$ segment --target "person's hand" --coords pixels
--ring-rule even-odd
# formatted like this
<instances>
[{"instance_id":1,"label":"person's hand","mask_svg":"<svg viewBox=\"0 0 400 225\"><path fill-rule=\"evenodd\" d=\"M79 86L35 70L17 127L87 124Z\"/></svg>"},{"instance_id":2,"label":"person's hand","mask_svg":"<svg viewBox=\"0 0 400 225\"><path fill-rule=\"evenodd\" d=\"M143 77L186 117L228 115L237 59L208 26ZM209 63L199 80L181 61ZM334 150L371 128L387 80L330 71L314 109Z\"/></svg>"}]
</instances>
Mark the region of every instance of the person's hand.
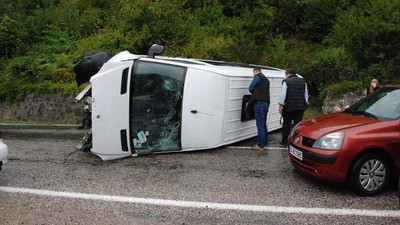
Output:
<instances>
[{"instance_id":1,"label":"person's hand","mask_svg":"<svg viewBox=\"0 0 400 225\"><path fill-rule=\"evenodd\" d=\"M248 107L248 102L246 102L245 107L246 110Z\"/></svg>"},{"instance_id":2,"label":"person's hand","mask_svg":"<svg viewBox=\"0 0 400 225\"><path fill-rule=\"evenodd\" d=\"M279 106L279 112L281 116L283 113L283 106Z\"/></svg>"}]
</instances>

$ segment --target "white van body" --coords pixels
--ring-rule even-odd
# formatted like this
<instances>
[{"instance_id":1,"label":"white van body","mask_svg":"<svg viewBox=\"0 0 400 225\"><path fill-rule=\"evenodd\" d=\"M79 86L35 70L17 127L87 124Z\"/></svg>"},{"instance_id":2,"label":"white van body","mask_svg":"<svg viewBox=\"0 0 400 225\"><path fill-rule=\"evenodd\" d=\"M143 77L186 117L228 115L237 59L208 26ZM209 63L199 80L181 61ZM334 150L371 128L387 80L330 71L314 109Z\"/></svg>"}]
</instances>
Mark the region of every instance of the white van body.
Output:
<instances>
[{"instance_id":1,"label":"white van body","mask_svg":"<svg viewBox=\"0 0 400 225\"><path fill-rule=\"evenodd\" d=\"M8 154L8 147L4 142L3 144L2 138L2 134L0 130L0 172L1 170L1 169L3 165L3 164L7 162Z\"/></svg>"},{"instance_id":2,"label":"white van body","mask_svg":"<svg viewBox=\"0 0 400 225\"><path fill-rule=\"evenodd\" d=\"M144 154L171 152L180 152L215 148L257 136L257 130L254 118L243 122L244 96L250 94L248 88L253 78L253 65L242 66L221 62L178 58L158 57L154 58L136 55L125 51L116 55L103 65L99 72L90 79L92 90L92 152L97 155L103 160L109 160ZM261 66L262 72L270 81L270 105L267 120L267 125L269 132L281 128L278 104L283 79L285 79L284 70Z\"/></svg>"}]
</instances>

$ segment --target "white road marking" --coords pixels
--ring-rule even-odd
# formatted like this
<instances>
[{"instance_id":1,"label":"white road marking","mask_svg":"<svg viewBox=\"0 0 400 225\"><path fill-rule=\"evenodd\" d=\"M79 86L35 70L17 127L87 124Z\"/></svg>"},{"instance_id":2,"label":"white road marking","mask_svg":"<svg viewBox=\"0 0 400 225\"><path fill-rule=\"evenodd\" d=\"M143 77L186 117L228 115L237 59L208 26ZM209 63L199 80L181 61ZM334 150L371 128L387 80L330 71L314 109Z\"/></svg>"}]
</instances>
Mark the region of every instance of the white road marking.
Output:
<instances>
[{"instance_id":1,"label":"white road marking","mask_svg":"<svg viewBox=\"0 0 400 225\"><path fill-rule=\"evenodd\" d=\"M388 217L400 217L400 211L390 210L376 210L336 208L318 208L296 207L291 207L267 205L254 205L236 204L220 203L204 202L186 201L148 198L142 198L119 196L105 195L81 193L56 191L35 189L34 189L1 186L0 187L0 191L10 193L17 193L44 196L92 200L112 202L130 203L139 204L144 204L164 206L212 209L227 210L250 211L255 212L278 213L316 214L321 215L348 216Z\"/></svg>"},{"instance_id":2,"label":"white road marking","mask_svg":"<svg viewBox=\"0 0 400 225\"><path fill-rule=\"evenodd\" d=\"M249 146L227 146L224 148L231 149L251 149L251 147ZM283 147L265 147L266 150L287 150L287 148Z\"/></svg>"}]
</instances>

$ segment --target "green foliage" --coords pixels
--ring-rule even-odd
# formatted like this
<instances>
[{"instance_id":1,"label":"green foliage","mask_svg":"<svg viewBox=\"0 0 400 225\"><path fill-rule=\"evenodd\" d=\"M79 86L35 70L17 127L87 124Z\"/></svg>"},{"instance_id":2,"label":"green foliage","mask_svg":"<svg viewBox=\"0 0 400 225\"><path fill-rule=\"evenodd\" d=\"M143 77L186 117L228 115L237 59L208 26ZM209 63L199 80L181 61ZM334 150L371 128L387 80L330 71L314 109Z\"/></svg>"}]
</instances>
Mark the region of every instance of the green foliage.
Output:
<instances>
[{"instance_id":1,"label":"green foliage","mask_svg":"<svg viewBox=\"0 0 400 225\"><path fill-rule=\"evenodd\" d=\"M233 44L232 40L226 39L220 36L216 37L205 37L201 34L197 34L197 38L193 38L186 46L179 55L184 57L195 58L203 58L212 59L216 60L229 59L231 54L230 49ZM236 61L233 58L232 61Z\"/></svg>"},{"instance_id":2,"label":"green foliage","mask_svg":"<svg viewBox=\"0 0 400 225\"><path fill-rule=\"evenodd\" d=\"M348 1L340 0L332 0L328 1L324 0L310 0L306 1L302 1L300 7L302 12L301 15L301 20L298 29L299 34L305 39L314 41L318 42L322 41L329 32L338 14L348 7Z\"/></svg>"},{"instance_id":3,"label":"green foliage","mask_svg":"<svg viewBox=\"0 0 400 225\"><path fill-rule=\"evenodd\" d=\"M216 0L211 0L207 1L204 1L208 4L204 4L199 7L195 8L193 11L194 20L196 21L198 26L203 27L205 27L212 26L208 28L210 28L214 30L218 30L218 29L222 28L223 22L224 24L225 17L223 13L223 6Z\"/></svg>"},{"instance_id":4,"label":"green foliage","mask_svg":"<svg viewBox=\"0 0 400 225\"><path fill-rule=\"evenodd\" d=\"M241 27L247 34L252 42L253 42L257 45L262 45L266 43L270 38L272 30L272 25L274 13L273 9L267 5L260 3L263 1L255 1L253 7L247 6L244 10L240 18L243 22L242 27Z\"/></svg>"},{"instance_id":5,"label":"green foliage","mask_svg":"<svg viewBox=\"0 0 400 225\"><path fill-rule=\"evenodd\" d=\"M385 71L381 73L382 75L381 83L385 84L400 84L400 75L399 77L400 69L400 55L399 55L389 60L385 65Z\"/></svg>"},{"instance_id":6,"label":"green foliage","mask_svg":"<svg viewBox=\"0 0 400 225\"><path fill-rule=\"evenodd\" d=\"M49 81L45 81L40 83L33 83L25 82L21 80L13 80L15 81L4 80L0 76L0 99L5 99L10 102L17 102L23 99L27 95L34 92L41 94L46 94L59 92L67 96L74 96L79 93L79 90L75 83L57 83Z\"/></svg>"},{"instance_id":7,"label":"green foliage","mask_svg":"<svg viewBox=\"0 0 400 225\"><path fill-rule=\"evenodd\" d=\"M96 33L100 29L104 27L105 19L105 15L104 8L111 3L106 3L105 1L91 0L71 0L69 1L61 1L54 10L54 24L58 27L62 27L64 31L67 31L70 36L75 39L80 39Z\"/></svg>"},{"instance_id":8,"label":"green foliage","mask_svg":"<svg viewBox=\"0 0 400 225\"><path fill-rule=\"evenodd\" d=\"M273 25L273 30L277 32L277 34L284 33L282 34L294 35L298 33L298 27L301 22L302 13L302 9L301 5L302 1L294 0L288 0L284 1L280 0L267 0L266 2L274 9L275 13Z\"/></svg>"},{"instance_id":9,"label":"green foliage","mask_svg":"<svg viewBox=\"0 0 400 225\"><path fill-rule=\"evenodd\" d=\"M149 47L150 46L155 43L166 45L170 49L179 48L184 45L190 37L190 34L193 28L191 18L188 11L183 7L185 2L174 0L159 1L141 0L133 2L126 0L121 2L120 23L120 29L122 30L122 34L127 37L127 42L131 45L126 50L140 54L146 54Z\"/></svg>"},{"instance_id":10,"label":"green foliage","mask_svg":"<svg viewBox=\"0 0 400 225\"><path fill-rule=\"evenodd\" d=\"M115 30L103 29L103 31L98 34L79 41L75 54L77 55L77 60L81 60L85 52L93 50L102 50L112 52L117 52L121 51L126 50L129 45L129 43L127 39L119 30Z\"/></svg>"},{"instance_id":11,"label":"green foliage","mask_svg":"<svg viewBox=\"0 0 400 225\"><path fill-rule=\"evenodd\" d=\"M318 95L320 91L326 87L331 84L338 83L347 80L357 80L358 76L359 76L356 62L349 58L343 48L329 48L320 51L316 54L314 59L308 62L305 66L301 68L300 72L306 80L309 86L310 94L314 95Z\"/></svg>"},{"instance_id":12,"label":"green foliage","mask_svg":"<svg viewBox=\"0 0 400 225\"><path fill-rule=\"evenodd\" d=\"M315 53L320 47L319 45L313 44L294 38L285 38L281 35L277 35L267 44L265 52L263 59L263 63L268 65L272 65L278 68L300 68L304 65L308 63L314 57Z\"/></svg>"},{"instance_id":13,"label":"green foliage","mask_svg":"<svg viewBox=\"0 0 400 225\"><path fill-rule=\"evenodd\" d=\"M368 84L370 79L377 78L384 84L400 82L400 42L396 41L400 33L400 2L396 0L379 0L373 1L351 0L289 0L285 1L275 0L238 1L230 0L197 0L189 1L167 0L163 1L141 0L134 1L126 0L72 0L68 1L50 0L4 0L0 7L0 99L17 100L32 92L41 93L59 91L71 95L78 91L72 69L75 63L81 61L86 51L103 50L115 53L127 50L135 54L146 54L150 46L155 43L166 45L165 55L172 56L212 59L266 65L281 68L293 67L305 78L309 86L310 94L317 96L332 84L350 81L358 81Z\"/></svg>"},{"instance_id":14,"label":"green foliage","mask_svg":"<svg viewBox=\"0 0 400 225\"><path fill-rule=\"evenodd\" d=\"M321 105L311 105L305 110L304 115L304 119L312 118L323 114L322 108Z\"/></svg>"},{"instance_id":15,"label":"green foliage","mask_svg":"<svg viewBox=\"0 0 400 225\"><path fill-rule=\"evenodd\" d=\"M384 63L398 56L400 52L400 45L398 39L400 35L400 1L396 0L377 0L375 1L357 1L356 5L352 6L344 13L339 16L333 27L333 31L326 41L330 45L339 47L343 46L349 56L357 60L358 68L368 68L370 65Z\"/></svg>"},{"instance_id":16,"label":"green foliage","mask_svg":"<svg viewBox=\"0 0 400 225\"><path fill-rule=\"evenodd\" d=\"M22 40L19 38L22 36L22 32L19 25L15 20L11 19L8 15L4 15L1 19L0 24L0 51L1 53L0 58L7 58L11 56L16 50L18 46L21 42Z\"/></svg>"},{"instance_id":17,"label":"green foliage","mask_svg":"<svg viewBox=\"0 0 400 225\"><path fill-rule=\"evenodd\" d=\"M289 55L287 53L289 49L288 44L289 46L289 41L284 39L282 36L283 35L279 35L277 36L271 40L268 51L269 54L265 54L267 58L265 60L269 62L279 68L287 68L290 61Z\"/></svg>"},{"instance_id":18,"label":"green foliage","mask_svg":"<svg viewBox=\"0 0 400 225\"><path fill-rule=\"evenodd\" d=\"M341 98L344 93L353 92L360 94L369 87L369 82L367 86L366 84L361 81L343 81L338 83L332 84L323 89L321 93L320 97L322 97L329 93L331 94L333 98Z\"/></svg>"}]
</instances>

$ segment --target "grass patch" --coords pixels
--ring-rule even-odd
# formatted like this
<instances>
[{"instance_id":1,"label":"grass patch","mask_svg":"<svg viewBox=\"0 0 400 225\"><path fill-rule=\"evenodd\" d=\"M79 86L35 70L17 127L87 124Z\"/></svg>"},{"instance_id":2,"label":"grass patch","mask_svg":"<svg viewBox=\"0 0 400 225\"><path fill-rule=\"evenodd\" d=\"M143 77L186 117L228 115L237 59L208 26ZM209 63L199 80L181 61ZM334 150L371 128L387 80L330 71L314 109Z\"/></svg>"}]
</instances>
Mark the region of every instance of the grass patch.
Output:
<instances>
[{"instance_id":1,"label":"grass patch","mask_svg":"<svg viewBox=\"0 0 400 225\"><path fill-rule=\"evenodd\" d=\"M323 108L319 105L311 105L305 110L303 118L304 120L310 118L320 115L322 115L323 114L322 109Z\"/></svg>"}]
</instances>

